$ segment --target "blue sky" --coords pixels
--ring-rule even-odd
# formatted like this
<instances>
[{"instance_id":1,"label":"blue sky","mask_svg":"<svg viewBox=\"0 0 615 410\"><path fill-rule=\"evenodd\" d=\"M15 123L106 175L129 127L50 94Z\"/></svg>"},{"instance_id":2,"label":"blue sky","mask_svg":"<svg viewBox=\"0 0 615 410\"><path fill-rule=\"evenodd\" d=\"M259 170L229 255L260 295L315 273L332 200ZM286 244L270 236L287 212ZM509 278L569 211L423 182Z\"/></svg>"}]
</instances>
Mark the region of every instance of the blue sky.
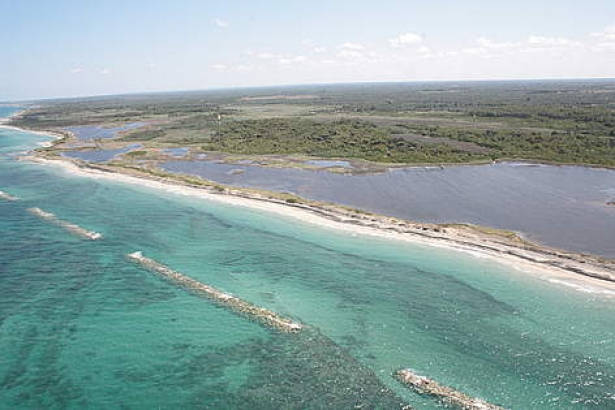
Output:
<instances>
[{"instance_id":1,"label":"blue sky","mask_svg":"<svg viewBox=\"0 0 615 410\"><path fill-rule=\"evenodd\" d=\"M149 91L330 82L615 77L615 1L527 0L507 1L291 1L137 1L72 1L0 0L0 35L3 40L0 64L0 100L92 95Z\"/></svg>"}]
</instances>

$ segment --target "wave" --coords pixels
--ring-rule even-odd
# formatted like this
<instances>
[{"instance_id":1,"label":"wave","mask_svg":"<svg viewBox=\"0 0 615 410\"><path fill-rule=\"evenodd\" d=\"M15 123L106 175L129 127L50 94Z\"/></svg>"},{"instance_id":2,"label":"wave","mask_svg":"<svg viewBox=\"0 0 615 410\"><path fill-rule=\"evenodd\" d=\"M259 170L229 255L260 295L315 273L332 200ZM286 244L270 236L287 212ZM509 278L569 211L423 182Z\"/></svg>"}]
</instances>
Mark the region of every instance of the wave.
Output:
<instances>
[{"instance_id":1,"label":"wave","mask_svg":"<svg viewBox=\"0 0 615 410\"><path fill-rule=\"evenodd\" d=\"M14 196L2 191L0 191L0 199L3 199L9 201L15 201L19 199L18 197Z\"/></svg>"},{"instance_id":2,"label":"wave","mask_svg":"<svg viewBox=\"0 0 615 410\"><path fill-rule=\"evenodd\" d=\"M77 225L67 221L57 218L57 216L52 213L43 211L42 209L35 207L31 208L28 208L28 211L34 215L39 217L44 220L51 222L63 228L69 232L81 237L92 240L97 240L102 238L102 234L93 231L89 231Z\"/></svg>"},{"instance_id":3,"label":"wave","mask_svg":"<svg viewBox=\"0 0 615 410\"><path fill-rule=\"evenodd\" d=\"M204 295L220 304L228 307L237 312L255 319L266 325L273 327L286 332L296 332L302 329L302 325L282 317L276 313L261 307L256 306L250 303L195 280L191 278L173 270L166 266L152 259L143 256L142 252L138 251L127 255L129 259L141 265L149 270L162 276L172 281Z\"/></svg>"},{"instance_id":4,"label":"wave","mask_svg":"<svg viewBox=\"0 0 615 410\"><path fill-rule=\"evenodd\" d=\"M615 291L604 289L597 287L589 285L582 284L553 278L549 278L548 282L557 284L569 287L581 292L592 294L603 294L613 296L615 296Z\"/></svg>"}]
</instances>

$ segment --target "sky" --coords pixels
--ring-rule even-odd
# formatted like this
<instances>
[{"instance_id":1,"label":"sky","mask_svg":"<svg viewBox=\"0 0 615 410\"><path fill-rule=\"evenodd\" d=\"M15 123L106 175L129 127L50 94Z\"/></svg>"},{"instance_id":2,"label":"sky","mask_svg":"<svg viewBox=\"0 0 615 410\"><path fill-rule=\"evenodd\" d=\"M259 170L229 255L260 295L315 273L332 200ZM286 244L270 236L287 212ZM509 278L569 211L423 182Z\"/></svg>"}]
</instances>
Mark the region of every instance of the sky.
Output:
<instances>
[{"instance_id":1,"label":"sky","mask_svg":"<svg viewBox=\"0 0 615 410\"><path fill-rule=\"evenodd\" d=\"M0 0L0 101L142 92L296 84L350 82L570 78L615 78L615 0L521 0L407 1L372 0L286 1L128 0L71 1L67 0Z\"/></svg>"}]
</instances>

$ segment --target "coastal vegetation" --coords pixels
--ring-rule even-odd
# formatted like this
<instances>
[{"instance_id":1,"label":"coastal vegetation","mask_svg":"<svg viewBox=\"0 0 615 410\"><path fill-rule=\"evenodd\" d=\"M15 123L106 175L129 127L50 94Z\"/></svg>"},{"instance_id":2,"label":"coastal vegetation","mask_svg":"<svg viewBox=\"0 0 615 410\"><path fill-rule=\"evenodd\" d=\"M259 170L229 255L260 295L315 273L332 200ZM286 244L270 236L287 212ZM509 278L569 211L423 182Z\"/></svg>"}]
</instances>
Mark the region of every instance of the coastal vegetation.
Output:
<instances>
[{"instance_id":1,"label":"coastal vegetation","mask_svg":"<svg viewBox=\"0 0 615 410\"><path fill-rule=\"evenodd\" d=\"M147 125L121 132L118 140L142 143L145 149L159 147L192 147L199 150L248 155L304 155L328 158L352 158L384 163L463 163L499 160L529 160L545 162L615 166L615 81L580 81L370 84L229 90L123 96L39 102L26 113L13 120L13 125L37 129L55 129L77 125L113 126L138 121ZM137 158L144 154L137 152L128 157Z\"/></svg>"}]
</instances>

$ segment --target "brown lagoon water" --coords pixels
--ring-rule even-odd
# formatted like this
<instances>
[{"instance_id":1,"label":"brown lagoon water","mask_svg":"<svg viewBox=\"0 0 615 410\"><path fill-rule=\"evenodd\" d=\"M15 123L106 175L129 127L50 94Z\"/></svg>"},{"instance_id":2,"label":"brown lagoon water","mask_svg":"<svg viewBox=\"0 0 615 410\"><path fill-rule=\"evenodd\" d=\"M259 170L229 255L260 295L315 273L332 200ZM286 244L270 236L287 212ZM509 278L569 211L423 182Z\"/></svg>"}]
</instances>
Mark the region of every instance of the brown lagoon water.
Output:
<instances>
[{"instance_id":1,"label":"brown lagoon water","mask_svg":"<svg viewBox=\"0 0 615 410\"><path fill-rule=\"evenodd\" d=\"M615 206L608 206L607 202L615 199L615 170L570 166L554 166L514 163L506 163L491 165L391 169L388 173L369 175L345 175L323 171L283 168L267 168L255 166L217 163L210 161L169 161L160 166L167 171L192 174L224 184L289 192L311 199L334 202L378 213L424 222L465 222L518 231L527 237L548 245L579 252L587 252L615 258Z\"/></svg>"}]
</instances>

